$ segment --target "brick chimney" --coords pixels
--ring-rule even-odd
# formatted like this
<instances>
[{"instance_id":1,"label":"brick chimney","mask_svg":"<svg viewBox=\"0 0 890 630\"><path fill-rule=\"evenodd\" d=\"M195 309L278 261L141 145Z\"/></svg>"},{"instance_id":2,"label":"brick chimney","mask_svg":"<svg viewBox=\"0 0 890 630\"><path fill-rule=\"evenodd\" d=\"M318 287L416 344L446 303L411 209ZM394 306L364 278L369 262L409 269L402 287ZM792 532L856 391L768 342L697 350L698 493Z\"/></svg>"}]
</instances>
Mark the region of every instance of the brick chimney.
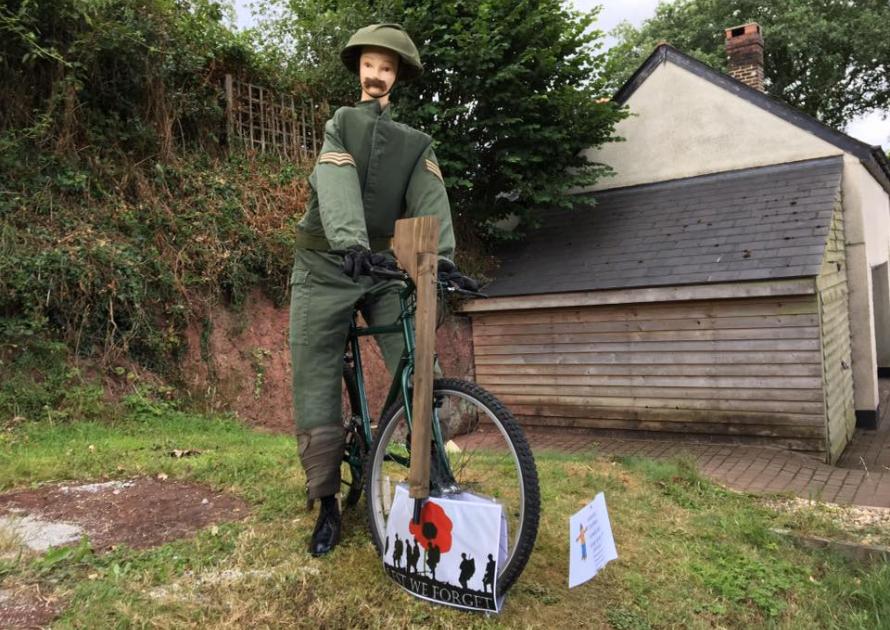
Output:
<instances>
[{"instance_id":1,"label":"brick chimney","mask_svg":"<svg viewBox=\"0 0 890 630\"><path fill-rule=\"evenodd\" d=\"M726 51L729 63L729 75L755 89L764 92L763 51L764 45L760 25L752 22L739 26L725 29Z\"/></svg>"}]
</instances>

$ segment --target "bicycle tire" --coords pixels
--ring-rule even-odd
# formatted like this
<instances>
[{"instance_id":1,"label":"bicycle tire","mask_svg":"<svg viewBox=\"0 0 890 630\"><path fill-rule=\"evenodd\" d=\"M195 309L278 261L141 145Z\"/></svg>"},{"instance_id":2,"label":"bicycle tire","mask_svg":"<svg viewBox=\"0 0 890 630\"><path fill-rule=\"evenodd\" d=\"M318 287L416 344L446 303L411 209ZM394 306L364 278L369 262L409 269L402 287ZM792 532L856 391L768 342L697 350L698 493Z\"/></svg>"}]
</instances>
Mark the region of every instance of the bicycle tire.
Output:
<instances>
[{"instance_id":1,"label":"bicycle tire","mask_svg":"<svg viewBox=\"0 0 890 630\"><path fill-rule=\"evenodd\" d=\"M354 369L349 366L344 366L343 378L347 395L343 398L342 421L345 434L345 449L341 466L341 499L345 507L351 507L357 505L362 495L363 487L364 464L367 454L363 433L361 416L359 411L358 394Z\"/></svg>"},{"instance_id":2,"label":"bicycle tire","mask_svg":"<svg viewBox=\"0 0 890 630\"><path fill-rule=\"evenodd\" d=\"M460 488L491 495L485 491L497 486L508 523L508 557L498 571L497 592L501 594L511 587L523 570L534 547L540 515L540 497L537 473L533 456L520 427L508 409L490 393L474 383L455 379L436 379L433 386L434 398L441 406L458 404L457 413L447 422L469 423L464 426L443 428L445 442L451 437L460 451L446 449L451 464L460 463L460 473L468 479L484 478L485 484L457 479ZM410 461L410 454L397 456L404 461L393 463L392 454L395 448L405 450L405 442L410 442L410 435L405 435L404 404L400 399L388 409L381 420L368 456L364 475L367 516L373 542L381 554L386 523L386 494L391 494L389 473L395 472L407 478L406 466ZM478 454L479 458L469 467L469 460ZM478 414L474 425L472 419L473 409ZM464 404L472 404L472 410L466 412ZM501 489L496 480L506 479ZM512 487L518 484L516 498ZM439 490L431 487L431 496ZM509 467L506 477L501 471ZM514 467L517 479L512 479ZM391 458L387 465L387 452Z\"/></svg>"}]
</instances>

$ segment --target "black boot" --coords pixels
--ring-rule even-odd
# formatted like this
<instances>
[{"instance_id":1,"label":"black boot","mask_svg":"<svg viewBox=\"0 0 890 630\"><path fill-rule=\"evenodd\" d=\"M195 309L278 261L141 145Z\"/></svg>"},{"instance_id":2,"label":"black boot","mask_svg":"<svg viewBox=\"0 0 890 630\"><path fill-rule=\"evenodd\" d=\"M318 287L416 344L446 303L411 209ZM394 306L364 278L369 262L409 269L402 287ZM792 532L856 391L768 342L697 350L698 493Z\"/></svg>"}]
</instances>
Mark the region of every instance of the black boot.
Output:
<instances>
[{"instance_id":1,"label":"black boot","mask_svg":"<svg viewBox=\"0 0 890 630\"><path fill-rule=\"evenodd\" d=\"M340 538L341 520L338 504L335 496L322 497L318 518L312 536L309 548L310 554L316 557L329 553L339 542Z\"/></svg>"}]
</instances>

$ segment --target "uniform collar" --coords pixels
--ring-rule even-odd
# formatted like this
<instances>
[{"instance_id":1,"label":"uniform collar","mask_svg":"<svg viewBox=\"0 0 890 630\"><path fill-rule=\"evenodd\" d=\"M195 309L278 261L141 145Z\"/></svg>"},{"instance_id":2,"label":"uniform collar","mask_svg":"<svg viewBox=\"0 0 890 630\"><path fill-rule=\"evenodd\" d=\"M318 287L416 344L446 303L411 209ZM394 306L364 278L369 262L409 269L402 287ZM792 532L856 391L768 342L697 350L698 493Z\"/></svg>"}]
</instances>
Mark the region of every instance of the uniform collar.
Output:
<instances>
[{"instance_id":1,"label":"uniform collar","mask_svg":"<svg viewBox=\"0 0 890 630\"><path fill-rule=\"evenodd\" d=\"M367 110L374 113L375 115L390 118L391 112L391 102L381 109L381 107L378 99L371 99L366 101L360 101L356 103L356 107Z\"/></svg>"}]
</instances>

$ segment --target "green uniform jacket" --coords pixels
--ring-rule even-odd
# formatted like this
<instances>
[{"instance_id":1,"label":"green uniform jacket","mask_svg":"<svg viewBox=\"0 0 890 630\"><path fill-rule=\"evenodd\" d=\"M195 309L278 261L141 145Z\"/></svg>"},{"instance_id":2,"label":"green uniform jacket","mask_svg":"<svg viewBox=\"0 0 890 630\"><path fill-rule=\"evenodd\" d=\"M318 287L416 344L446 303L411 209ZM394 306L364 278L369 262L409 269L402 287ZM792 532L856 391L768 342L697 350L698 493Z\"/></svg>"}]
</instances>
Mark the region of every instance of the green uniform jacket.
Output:
<instances>
[{"instance_id":1,"label":"green uniform jacket","mask_svg":"<svg viewBox=\"0 0 890 630\"><path fill-rule=\"evenodd\" d=\"M455 245L449 202L430 136L391 119L389 106L382 109L377 99L338 109L326 124L324 142L315 168L309 179L312 190L306 214L298 226L297 246L306 249L345 249L353 245L362 245L374 251L388 250L396 219L433 215L440 221L439 256L452 259Z\"/></svg>"}]
</instances>

